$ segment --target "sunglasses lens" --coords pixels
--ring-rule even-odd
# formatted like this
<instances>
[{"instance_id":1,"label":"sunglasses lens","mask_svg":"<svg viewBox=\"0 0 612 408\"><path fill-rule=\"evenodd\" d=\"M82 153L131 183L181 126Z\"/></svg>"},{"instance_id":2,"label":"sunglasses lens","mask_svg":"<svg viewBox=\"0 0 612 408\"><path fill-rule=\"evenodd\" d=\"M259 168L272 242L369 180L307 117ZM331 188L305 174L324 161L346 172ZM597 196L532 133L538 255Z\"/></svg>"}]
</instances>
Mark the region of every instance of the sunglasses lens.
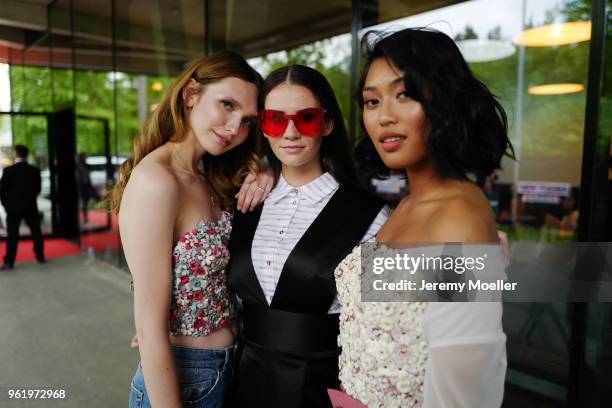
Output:
<instances>
[{"instance_id":1,"label":"sunglasses lens","mask_svg":"<svg viewBox=\"0 0 612 408\"><path fill-rule=\"evenodd\" d=\"M324 111L321 109L313 108L305 109L297 112L295 116L295 122L296 126L300 132L304 135L311 136L315 136L320 132L321 128Z\"/></svg>"},{"instance_id":2,"label":"sunglasses lens","mask_svg":"<svg viewBox=\"0 0 612 408\"><path fill-rule=\"evenodd\" d=\"M261 119L261 125L262 131L266 134L270 136L279 136L283 134L287 126L288 121L284 112L280 111L268 110L264 110Z\"/></svg>"},{"instance_id":3,"label":"sunglasses lens","mask_svg":"<svg viewBox=\"0 0 612 408\"><path fill-rule=\"evenodd\" d=\"M301 134L307 136L317 136L320 132L325 111L318 108L309 108L298 111L295 115L286 115L284 111L268 110L261 111L260 116L261 129L267 136L278 137L283 135L288 125L289 120L292 119L296 127Z\"/></svg>"}]
</instances>

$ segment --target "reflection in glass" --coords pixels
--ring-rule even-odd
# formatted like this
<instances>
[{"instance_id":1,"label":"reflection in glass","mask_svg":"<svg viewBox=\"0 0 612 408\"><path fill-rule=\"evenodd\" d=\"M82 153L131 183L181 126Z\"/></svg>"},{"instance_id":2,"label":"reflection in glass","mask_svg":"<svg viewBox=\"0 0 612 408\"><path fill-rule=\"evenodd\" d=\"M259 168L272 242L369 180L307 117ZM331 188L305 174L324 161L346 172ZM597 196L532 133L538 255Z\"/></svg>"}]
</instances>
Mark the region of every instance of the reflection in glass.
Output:
<instances>
[{"instance_id":1,"label":"reflection in glass","mask_svg":"<svg viewBox=\"0 0 612 408\"><path fill-rule=\"evenodd\" d=\"M564 94L575 93L584 91L584 85L576 83L554 83L556 84L536 85L528 87L528 92L533 95L559 95Z\"/></svg>"},{"instance_id":2,"label":"reflection in glass","mask_svg":"<svg viewBox=\"0 0 612 408\"><path fill-rule=\"evenodd\" d=\"M508 272L525 265L541 264L553 274L557 263L564 259L556 243L576 240L577 227L580 220L579 202L586 95L583 91L587 78L589 48L590 2L579 0L568 1L558 0L472 0L415 14L386 1L387 10L380 8L382 24L365 29L397 30L403 27L430 26L446 33L455 39L475 75L496 94L509 116L510 136L519 160L504 160L503 169L476 181L482 188L495 214L499 229L507 233L511 242L512 264ZM546 406L554 406L566 400L568 389L571 326L568 304L535 303L531 304L507 303L504 307L504 329L508 337L508 354L509 364L506 401L509 405L519 402L524 394L540 396ZM544 95L538 86L553 83L573 83L575 88L573 93L557 89ZM536 37L539 41L536 48L530 40ZM434 2L420 2L426 10L425 3L431 6Z\"/></svg>"},{"instance_id":3,"label":"reflection in glass","mask_svg":"<svg viewBox=\"0 0 612 408\"><path fill-rule=\"evenodd\" d=\"M545 47L575 44L581 42L590 40L591 29L591 25L590 21L572 21L574 22L558 23L538 27L530 28L522 32L514 38L513 42L518 45L528 47Z\"/></svg>"}]
</instances>

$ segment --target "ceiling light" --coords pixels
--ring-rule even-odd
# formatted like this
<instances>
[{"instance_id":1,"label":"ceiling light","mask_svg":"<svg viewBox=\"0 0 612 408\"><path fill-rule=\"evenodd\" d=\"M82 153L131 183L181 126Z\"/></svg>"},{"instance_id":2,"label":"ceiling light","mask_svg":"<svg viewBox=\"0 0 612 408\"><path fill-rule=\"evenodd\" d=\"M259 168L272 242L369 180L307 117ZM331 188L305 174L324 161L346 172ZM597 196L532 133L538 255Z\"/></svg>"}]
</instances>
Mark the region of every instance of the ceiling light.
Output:
<instances>
[{"instance_id":1,"label":"ceiling light","mask_svg":"<svg viewBox=\"0 0 612 408\"><path fill-rule=\"evenodd\" d=\"M502 59L510 56L514 54L516 49L509 41L481 39L470 39L456 42L463 56L467 62L487 62Z\"/></svg>"},{"instance_id":2,"label":"ceiling light","mask_svg":"<svg viewBox=\"0 0 612 408\"><path fill-rule=\"evenodd\" d=\"M514 38L513 43L517 45L528 47L540 47L564 45L577 43L590 40L591 30L591 21L579 21L575 22L557 23L528 29L519 34Z\"/></svg>"},{"instance_id":3,"label":"ceiling light","mask_svg":"<svg viewBox=\"0 0 612 408\"><path fill-rule=\"evenodd\" d=\"M534 95L555 95L575 93L582 92L584 89L584 85L577 83L555 83L553 84L548 84L542 85L532 86L528 88L528 93Z\"/></svg>"}]
</instances>

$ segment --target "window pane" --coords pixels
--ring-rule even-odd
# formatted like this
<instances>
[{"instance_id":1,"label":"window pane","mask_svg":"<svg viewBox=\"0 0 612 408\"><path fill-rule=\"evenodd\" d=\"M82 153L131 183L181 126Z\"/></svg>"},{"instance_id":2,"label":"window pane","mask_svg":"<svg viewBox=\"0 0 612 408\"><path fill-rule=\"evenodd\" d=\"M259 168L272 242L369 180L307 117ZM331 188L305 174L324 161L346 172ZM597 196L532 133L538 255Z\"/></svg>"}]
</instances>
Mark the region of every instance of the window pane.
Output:
<instances>
[{"instance_id":1,"label":"window pane","mask_svg":"<svg viewBox=\"0 0 612 408\"><path fill-rule=\"evenodd\" d=\"M575 241L578 222L584 122L586 95L585 90L588 71L590 2L553 0L533 1L507 0L481 0L450 2L444 7L432 1L397 2L383 0L378 5L379 25L367 28L395 30L405 27L429 26L444 32L455 39L475 75L493 91L508 114L510 137L519 160L503 159L502 168L485 181L483 187L496 214L499 229L507 232L512 242L513 268L536 264L561 262L558 242ZM507 403L518 403L524 392L532 392L549 401L565 401L568 389L570 324L567 304L535 303L531 304L505 303L504 308L504 328L508 337L508 357L509 361ZM531 35L540 40L554 40L554 30L562 30L563 23L571 23L582 27L584 37L534 46L522 39ZM564 87L553 84L572 84Z\"/></svg>"}]
</instances>

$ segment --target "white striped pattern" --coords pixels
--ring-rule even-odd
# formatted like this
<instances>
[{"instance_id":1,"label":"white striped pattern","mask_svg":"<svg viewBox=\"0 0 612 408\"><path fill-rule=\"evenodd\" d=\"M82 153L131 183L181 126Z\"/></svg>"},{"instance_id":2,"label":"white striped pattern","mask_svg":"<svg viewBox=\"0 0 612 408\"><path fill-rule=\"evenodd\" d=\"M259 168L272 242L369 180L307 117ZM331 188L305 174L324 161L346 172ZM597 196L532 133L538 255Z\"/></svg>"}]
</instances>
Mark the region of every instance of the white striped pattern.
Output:
<instances>
[{"instance_id":1,"label":"white striped pattern","mask_svg":"<svg viewBox=\"0 0 612 408\"><path fill-rule=\"evenodd\" d=\"M266 200L262 212L254 237L252 248L252 257L254 269L269 305L270 304L283 267L290 253L306 231L331 198L340 185L329 172L324 174L308 184L295 188L291 187L281 175L277 185ZM372 239L389 216L390 211L388 206L384 206L373 222L361 242ZM330 309L329 313L338 313L341 308L336 298Z\"/></svg>"}]
</instances>

